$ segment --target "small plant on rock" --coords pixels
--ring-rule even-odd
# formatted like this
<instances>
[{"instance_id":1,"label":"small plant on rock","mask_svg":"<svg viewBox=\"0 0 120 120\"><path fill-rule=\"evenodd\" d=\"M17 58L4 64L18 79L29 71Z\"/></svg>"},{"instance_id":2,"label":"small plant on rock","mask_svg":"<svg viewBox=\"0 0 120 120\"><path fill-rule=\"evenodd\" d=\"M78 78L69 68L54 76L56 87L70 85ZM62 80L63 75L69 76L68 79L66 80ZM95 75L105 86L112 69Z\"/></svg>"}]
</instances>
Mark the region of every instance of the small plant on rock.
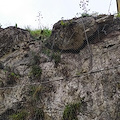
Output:
<instances>
[{"instance_id":1,"label":"small plant on rock","mask_svg":"<svg viewBox=\"0 0 120 120\"><path fill-rule=\"evenodd\" d=\"M2 26L0 22L0 24L0 29Z\"/></svg>"},{"instance_id":2,"label":"small plant on rock","mask_svg":"<svg viewBox=\"0 0 120 120\"><path fill-rule=\"evenodd\" d=\"M32 64L39 65L40 63L40 57L38 55L34 55L33 59L34 63Z\"/></svg>"},{"instance_id":3,"label":"small plant on rock","mask_svg":"<svg viewBox=\"0 0 120 120\"><path fill-rule=\"evenodd\" d=\"M15 114L10 115L9 118L12 120L25 120L27 118L28 114L26 110L22 110L22 111Z\"/></svg>"},{"instance_id":4,"label":"small plant on rock","mask_svg":"<svg viewBox=\"0 0 120 120\"><path fill-rule=\"evenodd\" d=\"M48 56L49 57L50 57L51 51L49 49L45 48L46 49L43 49L42 53Z\"/></svg>"},{"instance_id":5,"label":"small plant on rock","mask_svg":"<svg viewBox=\"0 0 120 120\"><path fill-rule=\"evenodd\" d=\"M17 29L18 26L16 22L15 26Z\"/></svg>"},{"instance_id":6,"label":"small plant on rock","mask_svg":"<svg viewBox=\"0 0 120 120\"><path fill-rule=\"evenodd\" d=\"M8 85L12 85L16 83L19 78L19 75L18 75L13 72L8 72L7 74L7 78L6 82Z\"/></svg>"},{"instance_id":7,"label":"small plant on rock","mask_svg":"<svg viewBox=\"0 0 120 120\"><path fill-rule=\"evenodd\" d=\"M77 115L79 111L80 113L81 107L81 101L77 103L74 103L66 105L65 110L64 108L63 116L62 120L78 120Z\"/></svg>"},{"instance_id":8,"label":"small plant on rock","mask_svg":"<svg viewBox=\"0 0 120 120\"><path fill-rule=\"evenodd\" d=\"M61 54L58 52L53 52L51 56L52 59L54 59L55 65L56 66L60 63L61 59Z\"/></svg>"},{"instance_id":9,"label":"small plant on rock","mask_svg":"<svg viewBox=\"0 0 120 120\"><path fill-rule=\"evenodd\" d=\"M36 109L35 112L35 119L38 120L44 120L44 112L42 108L38 108L40 109Z\"/></svg>"},{"instance_id":10,"label":"small plant on rock","mask_svg":"<svg viewBox=\"0 0 120 120\"><path fill-rule=\"evenodd\" d=\"M69 22L64 22L62 19L61 21L61 25L64 26L68 26Z\"/></svg>"},{"instance_id":11,"label":"small plant on rock","mask_svg":"<svg viewBox=\"0 0 120 120\"><path fill-rule=\"evenodd\" d=\"M39 98L43 90L43 87L41 86L30 86L30 91L29 92L33 99L35 100L39 100L41 98Z\"/></svg>"},{"instance_id":12,"label":"small plant on rock","mask_svg":"<svg viewBox=\"0 0 120 120\"><path fill-rule=\"evenodd\" d=\"M82 13L81 16L83 17L87 17L92 16L87 13Z\"/></svg>"},{"instance_id":13,"label":"small plant on rock","mask_svg":"<svg viewBox=\"0 0 120 120\"><path fill-rule=\"evenodd\" d=\"M41 40L49 38L52 32L49 28L39 29L31 29L28 25L25 29L29 31L32 37L37 40Z\"/></svg>"},{"instance_id":14,"label":"small plant on rock","mask_svg":"<svg viewBox=\"0 0 120 120\"><path fill-rule=\"evenodd\" d=\"M33 65L30 73L31 73L31 74L34 78L39 79L40 78L42 73L42 69L37 65Z\"/></svg>"},{"instance_id":15,"label":"small plant on rock","mask_svg":"<svg viewBox=\"0 0 120 120\"><path fill-rule=\"evenodd\" d=\"M120 12L118 12L116 16L118 18L120 18Z\"/></svg>"}]
</instances>

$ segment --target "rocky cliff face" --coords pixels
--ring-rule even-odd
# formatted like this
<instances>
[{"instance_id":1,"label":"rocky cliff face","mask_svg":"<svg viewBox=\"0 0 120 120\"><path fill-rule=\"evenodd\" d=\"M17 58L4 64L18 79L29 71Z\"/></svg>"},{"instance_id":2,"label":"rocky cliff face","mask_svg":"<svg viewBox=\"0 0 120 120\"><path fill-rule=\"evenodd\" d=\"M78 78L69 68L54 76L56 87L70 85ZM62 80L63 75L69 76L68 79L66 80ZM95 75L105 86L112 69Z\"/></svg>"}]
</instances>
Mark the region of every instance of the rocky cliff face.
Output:
<instances>
[{"instance_id":1,"label":"rocky cliff face","mask_svg":"<svg viewBox=\"0 0 120 120\"><path fill-rule=\"evenodd\" d=\"M0 59L0 120L60 120L119 120L120 118L120 34L119 27L120 29L119 21L114 20L112 26L108 25L108 29L109 33L106 34L103 39L95 40L95 43L91 42L89 50L87 44L78 54L72 53L65 53L55 52L45 47L41 41L36 41L31 39L29 32L17 28L11 27L4 29L0 31L0 44L1 48ZM16 45L19 46L16 49ZM9 46L9 49L6 47ZM15 39L17 36L17 40Z\"/></svg>"},{"instance_id":2,"label":"rocky cliff face","mask_svg":"<svg viewBox=\"0 0 120 120\"><path fill-rule=\"evenodd\" d=\"M97 32L98 32L98 28L100 32L102 31L103 33L106 29L106 26L103 25L111 24L111 23L113 20L113 16L105 16L101 18L97 17L96 18L90 17L86 17L80 18L82 17L76 18L75 18L68 20L61 20L56 23L53 27L52 34L49 39L47 43L47 46L52 48L56 48L64 51L69 50L76 51L83 46L85 40L90 37Z\"/></svg>"},{"instance_id":3,"label":"rocky cliff face","mask_svg":"<svg viewBox=\"0 0 120 120\"><path fill-rule=\"evenodd\" d=\"M21 29L19 29L15 27L9 27L5 29L1 29L0 32L0 57L1 57L7 53L11 51L15 51L14 50L19 48L20 47L19 44L23 42L26 43L24 42L29 42L30 40L30 35L28 31Z\"/></svg>"}]
</instances>

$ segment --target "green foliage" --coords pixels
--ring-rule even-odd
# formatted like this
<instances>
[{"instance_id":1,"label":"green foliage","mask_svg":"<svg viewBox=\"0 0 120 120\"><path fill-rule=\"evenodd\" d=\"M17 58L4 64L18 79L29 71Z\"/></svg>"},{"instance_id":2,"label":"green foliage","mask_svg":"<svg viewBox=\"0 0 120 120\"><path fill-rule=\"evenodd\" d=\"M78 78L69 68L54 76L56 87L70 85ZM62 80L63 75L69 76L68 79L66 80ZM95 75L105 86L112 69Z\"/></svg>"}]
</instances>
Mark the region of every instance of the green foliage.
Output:
<instances>
[{"instance_id":1,"label":"green foliage","mask_svg":"<svg viewBox=\"0 0 120 120\"><path fill-rule=\"evenodd\" d=\"M0 29L2 26L0 22L0 24Z\"/></svg>"},{"instance_id":2,"label":"green foliage","mask_svg":"<svg viewBox=\"0 0 120 120\"><path fill-rule=\"evenodd\" d=\"M65 107L62 120L78 120L77 115L79 111L80 113L81 107L81 101L77 103L74 103L66 105L66 107Z\"/></svg>"},{"instance_id":3,"label":"green foliage","mask_svg":"<svg viewBox=\"0 0 120 120\"><path fill-rule=\"evenodd\" d=\"M120 12L118 12L116 16L118 18L120 18Z\"/></svg>"},{"instance_id":4,"label":"green foliage","mask_svg":"<svg viewBox=\"0 0 120 120\"><path fill-rule=\"evenodd\" d=\"M38 39L40 35L41 31L42 30L37 29L35 30L31 30L29 31L32 37L36 39Z\"/></svg>"},{"instance_id":5,"label":"green foliage","mask_svg":"<svg viewBox=\"0 0 120 120\"><path fill-rule=\"evenodd\" d=\"M46 48L47 49L43 49L42 53L43 53L49 57L50 57L51 51L50 50Z\"/></svg>"},{"instance_id":6,"label":"green foliage","mask_svg":"<svg viewBox=\"0 0 120 120\"><path fill-rule=\"evenodd\" d=\"M71 21L69 22L70 21L65 21L65 23L62 19L61 21L61 25L64 26L68 26L69 23L71 23Z\"/></svg>"},{"instance_id":7,"label":"green foliage","mask_svg":"<svg viewBox=\"0 0 120 120\"><path fill-rule=\"evenodd\" d=\"M40 29L36 29L32 30L28 25L25 29L29 31L32 37L36 39L41 39L39 38L44 39L51 37L50 36L52 31L50 29L46 28L42 29L44 30Z\"/></svg>"},{"instance_id":8,"label":"green foliage","mask_svg":"<svg viewBox=\"0 0 120 120\"><path fill-rule=\"evenodd\" d=\"M63 20L61 20L61 25L64 26L65 26L65 22L64 24Z\"/></svg>"},{"instance_id":9,"label":"green foliage","mask_svg":"<svg viewBox=\"0 0 120 120\"><path fill-rule=\"evenodd\" d=\"M51 56L52 59L54 59L56 65L58 65L59 62L60 64L61 58L61 54L58 52L53 52Z\"/></svg>"},{"instance_id":10,"label":"green foliage","mask_svg":"<svg viewBox=\"0 0 120 120\"><path fill-rule=\"evenodd\" d=\"M32 64L37 65L40 63L40 57L38 55L34 55L34 59L33 57L34 63Z\"/></svg>"},{"instance_id":11,"label":"green foliage","mask_svg":"<svg viewBox=\"0 0 120 120\"><path fill-rule=\"evenodd\" d=\"M30 92L29 90L30 96L33 96L31 97L35 100L39 100L39 98L43 89L43 87L41 86L30 86Z\"/></svg>"},{"instance_id":12,"label":"green foliage","mask_svg":"<svg viewBox=\"0 0 120 120\"><path fill-rule=\"evenodd\" d=\"M36 109L35 112L35 119L38 120L44 120L44 112L42 108L38 108L40 109Z\"/></svg>"},{"instance_id":13,"label":"green foliage","mask_svg":"<svg viewBox=\"0 0 120 120\"><path fill-rule=\"evenodd\" d=\"M20 76L15 74L14 72L8 72L7 74L7 78L6 82L8 85L12 85L16 83Z\"/></svg>"},{"instance_id":14,"label":"green foliage","mask_svg":"<svg viewBox=\"0 0 120 120\"><path fill-rule=\"evenodd\" d=\"M9 118L12 120L25 120L28 115L27 111L23 110L22 111L15 114L10 115Z\"/></svg>"},{"instance_id":15,"label":"green foliage","mask_svg":"<svg viewBox=\"0 0 120 120\"><path fill-rule=\"evenodd\" d=\"M87 13L82 13L81 16L83 17L87 17L92 16Z\"/></svg>"},{"instance_id":16,"label":"green foliage","mask_svg":"<svg viewBox=\"0 0 120 120\"><path fill-rule=\"evenodd\" d=\"M14 79L18 79L19 77L19 75L17 75L13 72L11 72L9 76L10 77L12 77Z\"/></svg>"},{"instance_id":17,"label":"green foliage","mask_svg":"<svg viewBox=\"0 0 120 120\"><path fill-rule=\"evenodd\" d=\"M10 76L16 76L16 75L13 71L12 73L11 71Z\"/></svg>"},{"instance_id":18,"label":"green foliage","mask_svg":"<svg viewBox=\"0 0 120 120\"><path fill-rule=\"evenodd\" d=\"M29 78L30 77L35 80L35 79L38 80L40 79L42 74L42 70L40 66L39 67L40 61L40 56L35 54L34 52L31 53L32 57L32 58L30 62L31 66L31 70L29 74Z\"/></svg>"},{"instance_id":19,"label":"green foliage","mask_svg":"<svg viewBox=\"0 0 120 120\"><path fill-rule=\"evenodd\" d=\"M81 72L77 71L76 74L78 76L82 75L81 74Z\"/></svg>"},{"instance_id":20,"label":"green foliage","mask_svg":"<svg viewBox=\"0 0 120 120\"><path fill-rule=\"evenodd\" d=\"M44 28L43 31L44 32L40 34L42 34L44 38L49 38L52 32L50 29L46 28Z\"/></svg>"},{"instance_id":21,"label":"green foliage","mask_svg":"<svg viewBox=\"0 0 120 120\"><path fill-rule=\"evenodd\" d=\"M31 72L30 72L33 77L38 79L39 78L40 78L42 73L42 69L37 65L33 65L32 68Z\"/></svg>"},{"instance_id":22,"label":"green foliage","mask_svg":"<svg viewBox=\"0 0 120 120\"><path fill-rule=\"evenodd\" d=\"M60 64L61 58L61 53L59 51L55 52L48 49L44 49L43 52L43 53L49 57L53 60L54 60L54 61L57 66L59 62Z\"/></svg>"},{"instance_id":23,"label":"green foliage","mask_svg":"<svg viewBox=\"0 0 120 120\"><path fill-rule=\"evenodd\" d=\"M16 22L15 27L17 28L18 27Z\"/></svg>"}]
</instances>

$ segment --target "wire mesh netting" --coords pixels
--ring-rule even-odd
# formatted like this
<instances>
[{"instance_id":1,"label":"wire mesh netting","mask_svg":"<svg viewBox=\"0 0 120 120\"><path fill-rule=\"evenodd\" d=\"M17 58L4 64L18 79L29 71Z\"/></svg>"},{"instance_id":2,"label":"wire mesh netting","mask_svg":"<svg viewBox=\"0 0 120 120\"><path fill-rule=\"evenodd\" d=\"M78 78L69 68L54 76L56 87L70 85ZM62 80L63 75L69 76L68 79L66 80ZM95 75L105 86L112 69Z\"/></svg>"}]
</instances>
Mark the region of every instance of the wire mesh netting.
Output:
<instances>
[{"instance_id":1,"label":"wire mesh netting","mask_svg":"<svg viewBox=\"0 0 120 120\"><path fill-rule=\"evenodd\" d=\"M119 81L120 73L120 56L119 52L120 48L119 41L120 41L119 37L119 31L120 25L119 27L120 20L114 20L110 23L99 26L95 33L88 37L86 30L86 26L82 20L82 22L85 38L83 45L79 49L70 51L58 50L54 50L54 40L50 49L43 45L42 48L38 44L38 48L36 53L29 51L25 54L24 58L20 60L19 64L9 61L14 61L14 55L8 58L5 62L5 66L2 66L2 61L0 64L1 71L0 76L0 110L1 108L0 115L0 120L5 120L9 119L16 120L26 120L24 119L33 120L45 120L49 119L55 120L62 116L65 107L70 101L74 101L75 95L78 92L80 95L75 99L82 98L83 106L82 106L86 112L87 110L84 100L86 98L89 105L88 107L93 107L89 103L89 99L91 99L86 97L99 91L102 92L97 94L100 96L103 94L105 101L110 100L116 95L115 101L118 106L114 109L115 113L113 118L110 113L108 108L108 113L107 119L114 119L118 120L120 109L119 110L120 105L118 100L120 99L120 95L117 93L120 89L120 79ZM16 70L22 71L22 74L14 70L20 66L22 67ZM71 39L74 33L68 38ZM104 91L102 91L101 86L102 85ZM81 93L83 86L83 94ZM84 113L81 109L81 113L84 114ZM37 44L40 42L38 41L35 43ZM19 54L17 52L16 56ZM11 67L14 66L14 69ZM2 80L5 79L5 82ZM105 109L107 110L107 106Z\"/></svg>"}]
</instances>

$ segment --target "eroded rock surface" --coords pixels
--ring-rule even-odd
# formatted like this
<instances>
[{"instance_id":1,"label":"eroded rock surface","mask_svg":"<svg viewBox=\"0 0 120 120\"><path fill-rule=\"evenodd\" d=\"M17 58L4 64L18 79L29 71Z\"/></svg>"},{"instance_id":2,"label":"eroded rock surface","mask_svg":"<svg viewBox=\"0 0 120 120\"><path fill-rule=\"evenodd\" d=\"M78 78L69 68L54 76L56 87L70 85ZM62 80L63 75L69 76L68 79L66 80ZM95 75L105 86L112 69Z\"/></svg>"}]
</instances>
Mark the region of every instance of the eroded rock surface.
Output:
<instances>
[{"instance_id":1,"label":"eroded rock surface","mask_svg":"<svg viewBox=\"0 0 120 120\"><path fill-rule=\"evenodd\" d=\"M58 48L64 50L68 50L73 49L71 50L76 50L82 46L84 42L85 39L84 26L89 37L96 31L98 27L96 23L94 18L90 17L86 17L84 18L77 18L69 20L62 20L57 23L53 26L52 34L48 42L48 45L52 47L52 46L56 48ZM91 28L90 29L90 30L87 29ZM84 25L85 23L85 26Z\"/></svg>"},{"instance_id":2,"label":"eroded rock surface","mask_svg":"<svg viewBox=\"0 0 120 120\"><path fill-rule=\"evenodd\" d=\"M14 27L10 27L3 29L1 27L0 34L0 57L1 57L11 51L15 51L13 50L18 49L21 47L17 44L24 42L22 41L26 42L30 41L30 35L28 31L24 30Z\"/></svg>"},{"instance_id":3,"label":"eroded rock surface","mask_svg":"<svg viewBox=\"0 0 120 120\"><path fill-rule=\"evenodd\" d=\"M19 43L17 45L21 46L20 49L16 49L8 54L1 54L2 56L0 59L0 120L11 120L13 117L21 115L25 120L42 120L62 120L64 112L66 105L80 103L80 108L79 112L75 113L77 120L119 120L120 116L120 35L119 26L116 22L117 29L112 24L112 28L110 28L110 33L105 36L102 40L94 44L90 44L92 55L92 57L87 46L83 49L77 54L71 53L61 53L60 56L61 59L55 67L55 62L60 57L53 56L52 51L44 46L41 41L36 41L30 40L25 37L29 42L24 41ZM24 35L24 30L20 29L23 37ZM18 29L12 28L14 32ZM13 45L16 40L13 39ZM20 37L17 41L21 41ZM13 35L13 38L18 34ZM3 41L6 41L5 37ZM12 45L9 47L12 48ZM115 30L111 29L115 28ZM5 45L5 49L7 49Z\"/></svg>"},{"instance_id":4,"label":"eroded rock surface","mask_svg":"<svg viewBox=\"0 0 120 120\"><path fill-rule=\"evenodd\" d=\"M111 21L113 21L113 16L105 16L102 18L96 18L96 19L92 17L87 17L81 18L83 17L78 18L74 18L69 20L61 20L59 21L55 24L54 24L51 37L49 39L47 42L47 46L51 48L57 48L61 50L77 50L82 47L84 42L85 42L85 40L92 36L93 36L94 33L106 24L107 24Z\"/></svg>"}]
</instances>

